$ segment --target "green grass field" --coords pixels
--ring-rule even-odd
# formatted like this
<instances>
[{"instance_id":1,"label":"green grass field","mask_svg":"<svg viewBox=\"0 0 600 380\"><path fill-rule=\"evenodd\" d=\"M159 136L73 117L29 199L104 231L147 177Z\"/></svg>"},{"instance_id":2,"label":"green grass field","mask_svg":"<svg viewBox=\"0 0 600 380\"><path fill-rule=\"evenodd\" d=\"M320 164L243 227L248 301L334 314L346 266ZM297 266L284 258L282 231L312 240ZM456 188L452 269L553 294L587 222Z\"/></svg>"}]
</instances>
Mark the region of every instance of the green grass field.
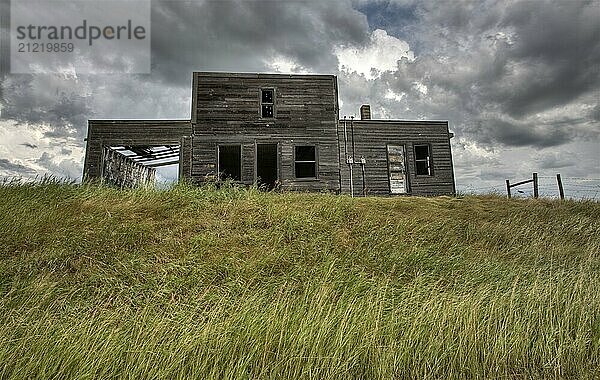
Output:
<instances>
[{"instance_id":1,"label":"green grass field","mask_svg":"<svg viewBox=\"0 0 600 380\"><path fill-rule=\"evenodd\" d=\"M190 379L433 379L456 378L519 379L600 378L600 203L589 201L507 200L499 196L423 198L352 198L325 194L273 194L244 189L177 186L167 191L147 190L126 191L46 182L40 185L0 185L0 379Z\"/></svg>"}]
</instances>

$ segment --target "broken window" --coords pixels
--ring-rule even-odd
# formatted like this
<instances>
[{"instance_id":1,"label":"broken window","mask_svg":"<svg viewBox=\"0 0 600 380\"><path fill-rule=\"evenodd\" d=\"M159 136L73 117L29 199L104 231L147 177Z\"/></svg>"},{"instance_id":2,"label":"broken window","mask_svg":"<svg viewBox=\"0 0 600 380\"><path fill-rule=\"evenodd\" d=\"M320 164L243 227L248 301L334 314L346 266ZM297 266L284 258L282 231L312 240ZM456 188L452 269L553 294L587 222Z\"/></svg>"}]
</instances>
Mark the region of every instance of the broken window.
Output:
<instances>
[{"instance_id":1,"label":"broken window","mask_svg":"<svg viewBox=\"0 0 600 380\"><path fill-rule=\"evenodd\" d=\"M261 116L264 118L274 118L274 89L261 89Z\"/></svg>"},{"instance_id":2,"label":"broken window","mask_svg":"<svg viewBox=\"0 0 600 380\"><path fill-rule=\"evenodd\" d=\"M316 168L317 164L316 157L316 146L295 146L295 178L316 178L316 174L317 172Z\"/></svg>"},{"instance_id":3,"label":"broken window","mask_svg":"<svg viewBox=\"0 0 600 380\"><path fill-rule=\"evenodd\" d=\"M415 145L414 148L415 157L416 175L432 175L431 164L431 152L430 145L426 144L421 145Z\"/></svg>"},{"instance_id":4,"label":"broken window","mask_svg":"<svg viewBox=\"0 0 600 380\"><path fill-rule=\"evenodd\" d=\"M218 164L219 178L224 180L229 179L236 181L241 181L241 145L220 145L218 148Z\"/></svg>"}]
</instances>

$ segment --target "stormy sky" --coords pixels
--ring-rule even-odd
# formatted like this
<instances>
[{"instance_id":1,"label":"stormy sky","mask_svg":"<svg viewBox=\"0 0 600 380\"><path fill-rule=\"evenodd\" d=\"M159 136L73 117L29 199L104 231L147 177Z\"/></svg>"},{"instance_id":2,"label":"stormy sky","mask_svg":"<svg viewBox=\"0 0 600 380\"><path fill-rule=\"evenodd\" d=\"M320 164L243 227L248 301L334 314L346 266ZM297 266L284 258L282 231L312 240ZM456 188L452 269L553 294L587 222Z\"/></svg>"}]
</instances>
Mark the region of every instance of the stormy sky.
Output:
<instances>
[{"instance_id":1,"label":"stormy sky","mask_svg":"<svg viewBox=\"0 0 600 380\"><path fill-rule=\"evenodd\" d=\"M337 74L342 115L356 115L361 104L371 104L373 118L447 120L455 136L452 141L457 188L464 192L503 191L504 179L525 180L535 170L542 176L542 192L555 193L552 176L560 172L582 197L600 197L600 181L586 180L600 177L600 1L560 0L490 1L334 0L317 1L152 1L151 74L82 74L71 72L32 75L3 73L0 79L0 176L20 176L29 178L45 174L81 179L87 122L91 118L190 118L191 71L287 72ZM3 0L1 12L9 12L7 2Z\"/></svg>"}]
</instances>

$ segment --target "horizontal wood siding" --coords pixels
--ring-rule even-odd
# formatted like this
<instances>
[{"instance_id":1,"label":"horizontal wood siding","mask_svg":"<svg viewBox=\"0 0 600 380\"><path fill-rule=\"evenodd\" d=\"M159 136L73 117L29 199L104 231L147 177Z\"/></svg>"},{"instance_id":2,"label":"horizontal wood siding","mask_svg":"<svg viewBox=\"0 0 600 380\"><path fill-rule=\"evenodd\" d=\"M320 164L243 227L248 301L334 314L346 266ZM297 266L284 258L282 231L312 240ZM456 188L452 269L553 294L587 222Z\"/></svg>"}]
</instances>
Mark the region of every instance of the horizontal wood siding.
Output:
<instances>
[{"instance_id":1,"label":"horizontal wood siding","mask_svg":"<svg viewBox=\"0 0 600 380\"><path fill-rule=\"evenodd\" d=\"M101 177L103 146L144 145L181 145L183 158L190 155L191 144L185 144L184 137L190 137L192 133L191 121L187 120L89 120L85 161L84 166L84 179L91 179ZM189 173L191 163L185 163L181 170Z\"/></svg>"},{"instance_id":2,"label":"horizontal wood siding","mask_svg":"<svg viewBox=\"0 0 600 380\"><path fill-rule=\"evenodd\" d=\"M366 158L365 173L365 180L368 195L390 195L387 155L387 145L404 145L406 149L406 158L409 194L428 196L450 194L454 193L454 180L448 128L447 122L424 122L380 121L354 121L355 160L358 161L361 156ZM414 145L430 143L432 156L433 176L419 176L415 175ZM350 193L349 168L345 163L344 150L344 138L343 121L339 121L339 128L341 147L342 192ZM362 177L360 165L356 164L353 171L354 195L362 195ZM350 156L352 155L350 122L348 120L346 130L348 138L346 147Z\"/></svg>"},{"instance_id":3,"label":"horizontal wood siding","mask_svg":"<svg viewBox=\"0 0 600 380\"><path fill-rule=\"evenodd\" d=\"M193 82L197 87L192 111L196 122L193 126L194 132L192 177L198 182L216 174L216 148L218 144L242 144L242 183L251 184L255 182L255 144L266 143L278 144L279 157L278 168L280 181L283 188L297 190L336 190L339 186L336 126L338 116L336 80L335 76L317 75L233 74L227 73L196 73ZM318 175L316 180L297 180L294 175L294 145L316 145L318 152ZM275 118L263 119L259 113L261 88L274 89Z\"/></svg>"}]
</instances>

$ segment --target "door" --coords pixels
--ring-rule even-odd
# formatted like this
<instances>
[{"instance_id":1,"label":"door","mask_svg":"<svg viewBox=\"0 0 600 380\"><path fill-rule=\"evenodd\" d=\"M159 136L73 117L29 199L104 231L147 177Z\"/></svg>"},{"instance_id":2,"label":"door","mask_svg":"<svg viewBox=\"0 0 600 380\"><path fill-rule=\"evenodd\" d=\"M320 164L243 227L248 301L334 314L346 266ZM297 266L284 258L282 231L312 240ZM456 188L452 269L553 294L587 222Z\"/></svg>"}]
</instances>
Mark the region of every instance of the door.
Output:
<instances>
[{"instance_id":1,"label":"door","mask_svg":"<svg viewBox=\"0 0 600 380\"><path fill-rule=\"evenodd\" d=\"M217 165L218 163L219 180L226 180L241 181L241 145L218 145L218 158Z\"/></svg>"},{"instance_id":2,"label":"door","mask_svg":"<svg viewBox=\"0 0 600 380\"><path fill-rule=\"evenodd\" d=\"M406 194L408 186L406 173L405 158L405 150L403 145L387 145L388 166L389 176L390 194Z\"/></svg>"},{"instance_id":3,"label":"door","mask_svg":"<svg viewBox=\"0 0 600 380\"><path fill-rule=\"evenodd\" d=\"M256 144L256 181L258 186L263 186L270 190L274 188L278 179L278 167L277 144Z\"/></svg>"}]
</instances>

